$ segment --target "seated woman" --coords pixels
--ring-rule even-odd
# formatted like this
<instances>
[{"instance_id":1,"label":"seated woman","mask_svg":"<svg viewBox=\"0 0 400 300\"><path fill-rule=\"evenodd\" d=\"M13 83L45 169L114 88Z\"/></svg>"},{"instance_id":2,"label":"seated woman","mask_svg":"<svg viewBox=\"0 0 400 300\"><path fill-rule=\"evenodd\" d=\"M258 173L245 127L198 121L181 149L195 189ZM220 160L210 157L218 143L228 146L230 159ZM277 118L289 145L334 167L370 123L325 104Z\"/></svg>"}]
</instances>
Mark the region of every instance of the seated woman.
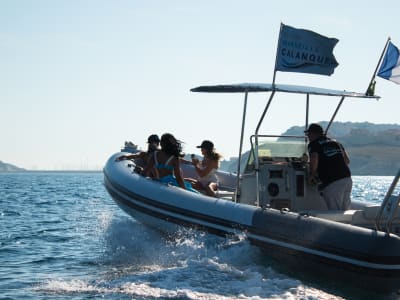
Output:
<instances>
[{"instance_id":1,"label":"seated woman","mask_svg":"<svg viewBox=\"0 0 400 300\"><path fill-rule=\"evenodd\" d=\"M196 148L200 148L203 155L203 160L200 162L197 158L192 158L192 162L199 177L198 179L185 179L192 183L193 186L196 190L205 192L207 195L215 197L218 185L218 179L216 173L219 166L222 155L215 151L214 145L211 141L205 140Z\"/></svg>"},{"instance_id":2,"label":"seated woman","mask_svg":"<svg viewBox=\"0 0 400 300\"><path fill-rule=\"evenodd\" d=\"M158 136L159 135L153 134L148 137L147 144L148 142L148 147L147 151L142 151L132 154L126 155L122 155L116 158L116 161L127 160L125 159L130 159L139 160L135 162L137 163L135 170L136 173L143 174L145 173L145 170L153 154L156 150L159 150L160 140Z\"/></svg>"},{"instance_id":3,"label":"seated woman","mask_svg":"<svg viewBox=\"0 0 400 300\"><path fill-rule=\"evenodd\" d=\"M170 184L181 187L181 188L197 192L197 191L193 189L190 183L184 181L182 175L180 164L180 157L182 156L181 149L181 145L180 141L176 140L172 134L167 133L162 135L160 145L161 143L161 151L155 151L146 171L147 175L153 171L155 175L155 179L163 183Z\"/></svg>"}]
</instances>

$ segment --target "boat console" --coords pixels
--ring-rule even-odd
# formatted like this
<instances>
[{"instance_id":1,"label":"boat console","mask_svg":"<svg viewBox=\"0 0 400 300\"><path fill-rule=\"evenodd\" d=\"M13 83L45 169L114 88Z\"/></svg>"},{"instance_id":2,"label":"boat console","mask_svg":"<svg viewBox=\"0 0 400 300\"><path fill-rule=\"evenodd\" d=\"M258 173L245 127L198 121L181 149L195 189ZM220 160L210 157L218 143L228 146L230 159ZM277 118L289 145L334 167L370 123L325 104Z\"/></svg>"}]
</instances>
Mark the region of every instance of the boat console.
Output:
<instances>
[{"instance_id":1,"label":"boat console","mask_svg":"<svg viewBox=\"0 0 400 300\"><path fill-rule=\"evenodd\" d=\"M326 206L316 187L307 185L308 163L307 146L306 137L302 136L277 136L263 135L265 136L257 136L257 142L253 142L256 136L251 136L252 146L251 151L240 182L238 195L240 195L238 202L278 209L286 208L293 211L300 211L309 209L318 210L327 210ZM257 200L257 189L259 193ZM254 157L258 157L257 162ZM258 155L255 154L257 150Z\"/></svg>"}]
</instances>

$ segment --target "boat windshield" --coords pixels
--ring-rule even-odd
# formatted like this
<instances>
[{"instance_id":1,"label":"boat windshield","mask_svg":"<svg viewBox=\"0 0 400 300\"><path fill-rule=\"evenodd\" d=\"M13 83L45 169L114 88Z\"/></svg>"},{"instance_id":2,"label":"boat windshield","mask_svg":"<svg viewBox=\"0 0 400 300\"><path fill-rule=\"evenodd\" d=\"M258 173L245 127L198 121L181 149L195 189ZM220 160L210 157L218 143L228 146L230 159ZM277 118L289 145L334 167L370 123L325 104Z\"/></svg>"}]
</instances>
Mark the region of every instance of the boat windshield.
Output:
<instances>
[{"instance_id":1,"label":"boat windshield","mask_svg":"<svg viewBox=\"0 0 400 300\"><path fill-rule=\"evenodd\" d=\"M256 140L256 136L253 135L251 138L251 149L248 161L245 172L249 172L254 170L254 156L256 149L256 145L258 145L258 157L260 161L265 162L281 162L302 161L307 160L307 142L305 137L299 136L262 136L258 135Z\"/></svg>"}]
</instances>

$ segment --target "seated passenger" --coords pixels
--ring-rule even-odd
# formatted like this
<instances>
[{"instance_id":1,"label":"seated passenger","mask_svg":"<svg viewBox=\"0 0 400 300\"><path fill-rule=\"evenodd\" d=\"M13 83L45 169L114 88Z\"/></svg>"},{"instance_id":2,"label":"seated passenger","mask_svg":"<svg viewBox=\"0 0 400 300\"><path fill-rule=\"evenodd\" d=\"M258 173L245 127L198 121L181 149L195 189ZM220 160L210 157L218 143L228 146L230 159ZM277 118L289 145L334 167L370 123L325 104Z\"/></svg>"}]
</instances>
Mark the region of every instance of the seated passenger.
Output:
<instances>
[{"instance_id":1,"label":"seated passenger","mask_svg":"<svg viewBox=\"0 0 400 300\"><path fill-rule=\"evenodd\" d=\"M122 155L116 158L116 161L119 161L129 159L138 159L137 165L134 171L140 174L144 174L147 166L153 154L153 152L159 149L160 140L158 136L159 135L153 134L148 137L147 144L148 142L148 147L147 151L142 151L132 154L126 155Z\"/></svg>"},{"instance_id":2,"label":"seated passenger","mask_svg":"<svg viewBox=\"0 0 400 300\"><path fill-rule=\"evenodd\" d=\"M192 164L194 165L197 175L199 176L198 179L191 179L193 178L185 179L192 183L193 186L196 190L205 192L207 195L215 197L218 186L218 178L216 174L218 167L219 169L220 160L223 156L214 150L214 145L211 141L205 140L196 148L200 148L203 155L203 159L200 163L200 161L192 156Z\"/></svg>"},{"instance_id":3,"label":"seated passenger","mask_svg":"<svg viewBox=\"0 0 400 300\"><path fill-rule=\"evenodd\" d=\"M155 175L155 179L163 183L170 184L181 187L181 188L197 192L197 191L193 189L190 183L183 180L182 174L180 166L180 157L184 155L181 152L181 142L175 139L175 137L171 134L167 133L162 135L161 140L161 151L155 151L146 171L148 176L152 170Z\"/></svg>"}]
</instances>

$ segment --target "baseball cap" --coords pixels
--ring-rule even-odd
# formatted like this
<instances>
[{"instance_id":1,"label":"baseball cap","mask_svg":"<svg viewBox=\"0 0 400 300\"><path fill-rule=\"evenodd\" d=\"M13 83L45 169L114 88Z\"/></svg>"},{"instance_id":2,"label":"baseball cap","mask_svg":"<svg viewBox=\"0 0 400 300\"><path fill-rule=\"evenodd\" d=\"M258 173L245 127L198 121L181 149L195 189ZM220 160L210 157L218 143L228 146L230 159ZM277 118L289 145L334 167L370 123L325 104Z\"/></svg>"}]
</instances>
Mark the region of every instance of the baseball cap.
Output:
<instances>
[{"instance_id":1,"label":"baseball cap","mask_svg":"<svg viewBox=\"0 0 400 300\"><path fill-rule=\"evenodd\" d=\"M207 150L212 150L214 149L214 145L211 141L207 140L204 140L199 147L198 145L197 148L201 148Z\"/></svg>"},{"instance_id":2,"label":"baseball cap","mask_svg":"<svg viewBox=\"0 0 400 300\"><path fill-rule=\"evenodd\" d=\"M160 141L159 137L157 136L159 135L153 134L148 137L148 141L146 142L150 143L155 142L159 143Z\"/></svg>"},{"instance_id":3,"label":"baseball cap","mask_svg":"<svg viewBox=\"0 0 400 300\"><path fill-rule=\"evenodd\" d=\"M321 135L323 134L323 129L319 124L313 123L311 124L310 124L308 128L305 132L305 133L310 132L315 133Z\"/></svg>"}]
</instances>

